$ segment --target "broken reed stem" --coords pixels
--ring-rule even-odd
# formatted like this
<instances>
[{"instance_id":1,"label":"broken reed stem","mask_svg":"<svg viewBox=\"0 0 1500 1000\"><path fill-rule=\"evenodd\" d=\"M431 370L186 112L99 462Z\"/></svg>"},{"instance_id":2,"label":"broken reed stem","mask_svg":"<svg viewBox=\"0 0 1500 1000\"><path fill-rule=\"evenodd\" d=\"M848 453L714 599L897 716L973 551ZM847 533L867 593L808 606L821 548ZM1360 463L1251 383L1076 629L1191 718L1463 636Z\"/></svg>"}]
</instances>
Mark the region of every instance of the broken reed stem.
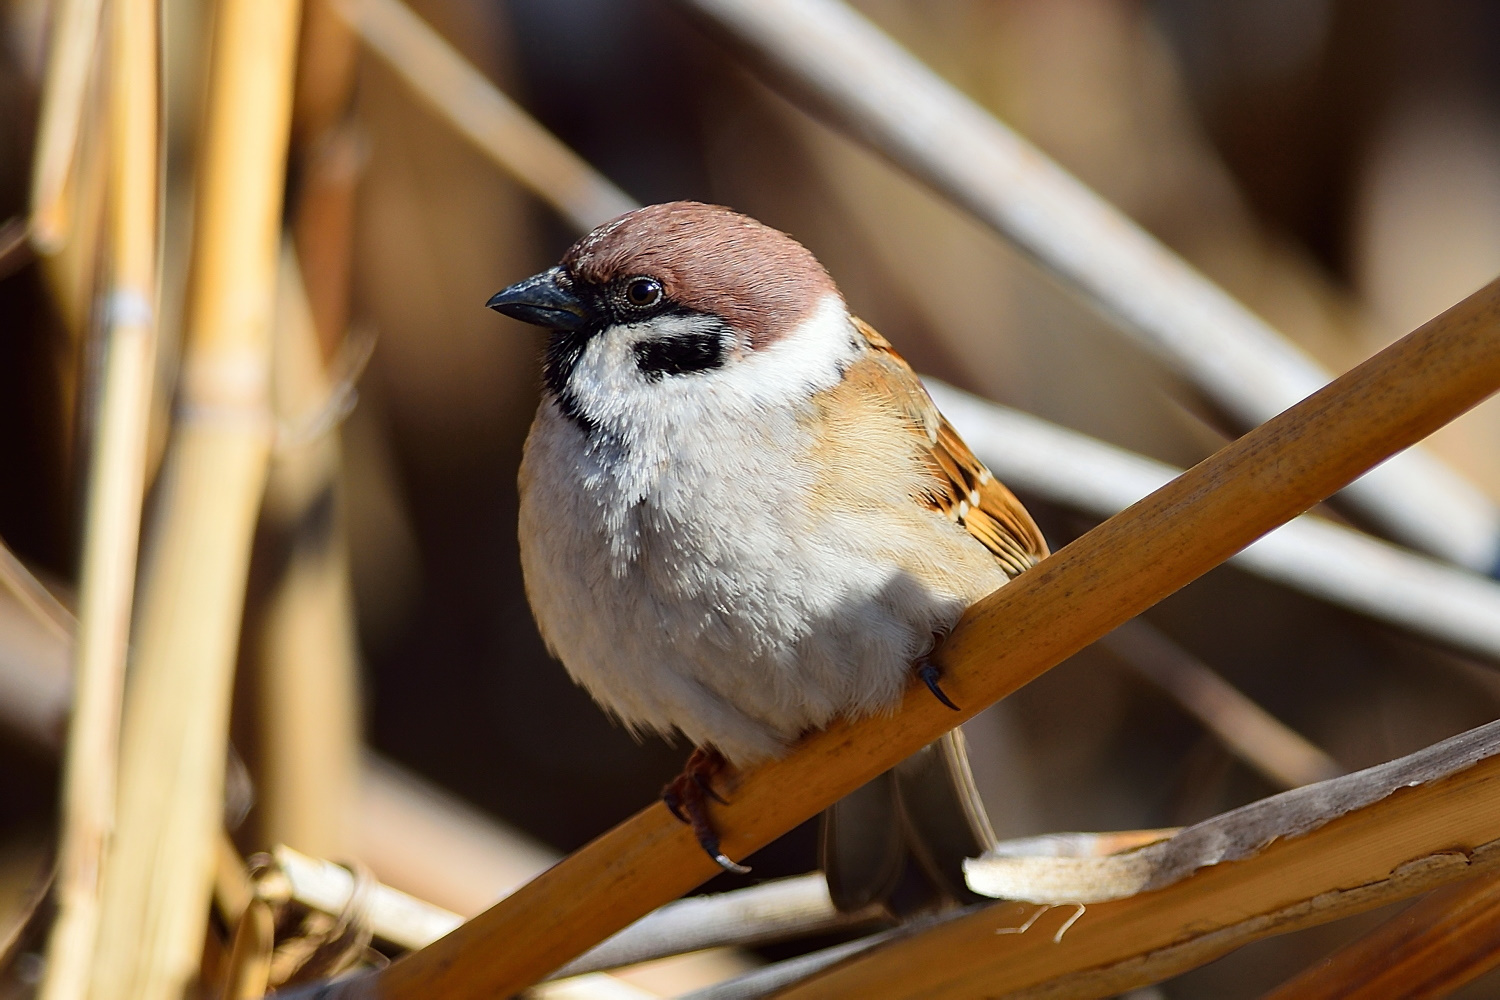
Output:
<instances>
[{"instance_id":1,"label":"broken reed stem","mask_svg":"<svg viewBox=\"0 0 1500 1000\"><path fill-rule=\"evenodd\" d=\"M726 806L710 807L727 855L741 859L1221 562L1259 536L1315 504L1391 454L1409 446L1500 388L1500 282L1494 282L1304 401L1216 453L1166 486L1066 547L971 608L935 657L950 695L964 710L951 713L923 690L910 689L896 716L838 723L807 738L794 753L741 776ZM443 996L453 1000L512 995L650 910L697 886L717 870L685 828L658 802L600 837L502 902L430 947L398 961L378 977L382 1000Z\"/></svg>"},{"instance_id":2,"label":"broken reed stem","mask_svg":"<svg viewBox=\"0 0 1500 1000\"><path fill-rule=\"evenodd\" d=\"M217 11L204 136L178 420L162 472L158 524L144 584L122 735L118 818L104 879L104 911L89 995L92 1000L176 1000L196 972L208 914L215 848L221 817L229 701L251 537L261 498L272 431L267 398L272 315L298 10L297 0L223 0Z\"/></svg>"},{"instance_id":3,"label":"broken reed stem","mask_svg":"<svg viewBox=\"0 0 1500 1000\"><path fill-rule=\"evenodd\" d=\"M1494 868L1500 862L1499 725L1493 722L1384 765L1250 804L1188 828L1169 840L1104 862L1066 888L1054 880L1044 903L1008 902L973 910L860 956L777 994L787 1000L827 1000L855 996L879 1000L965 1000L978 996L1039 996L1073 998L1112 996L1192 969L1254 940L1336 920ZM965 867L989 892L1004 887L1008 859L986 857ZM1398 989L1380 997L1410 996Z\"/></svg>"},{"instance_id":4,"label":"broken reed stem","mask_svg":"<svg viewBox=\"0 0 1500 1000\"><path fill-rule=\"evenodd\" d=\"M638 206L492 84L429 25L398 0L335 0L335 6L365 40L418 94L511 175L583 232Z\"/></svg>"},{"instance_id":5,"label":"broken reed stem","mask_svg":"<svg viewBox=\"0 0 1500 1000\"><path fill-rule=\"evenodd\" d=\"M108 153L110 162L107 201L108 283L100 304L106 333L102 382L88 488L74 665L74 694L62 780L62 825L56 898L59 911L49 939L41 1000L81 1000L87 988L99 920L102 870L114 819L120 716L134 592L156 348L159 69L157 0L112 0L109 11Z\"/></svg>"},{"instance_id":6,"label":"broken reed stem","mask_svg":"<svg viewBox=\"0 0 1500 1000\"><path fill-rule=\"evenodd\" d=\"M1168 364L1247 427L1263 422L1324 385L1330 376L1300 349L1115 208L839 0L674 0L679 6L733 46L767 82L847 136L871 148L1020 248L1113 322L1115 327ZM1450 468L1421 450L1395 457L1344 490L1343 497L1394 539L1487 574L1500 554L1500 509Z\"/></svg>"},{"instance_id":7,"label":"broken reed stem","mask_svg":"<svg viewBox=\"0 0 1500 1000\"><path fill-rule=\"evenodd\" d=\"M1440 889L1265 995L1261 1000L1384 1000L1391 997L1419 1000L1446 996L1500 964L1500 875L1486 874Z\"/></svg>"},{"instance_id":8,"label":"broken reed stem","mask_svg":"<svg viewBox=\"0 0 1500 1000\"><path fill-rule=\"evenodd\" d=\"M73 169L86 103L89 79L94 66L103 0L61 0L53 5L49 51L33 163L30 238L40 252L52 254L60 248L71 225L72 206L68 197L68 181Z\"/></svg>"}]
</instances>

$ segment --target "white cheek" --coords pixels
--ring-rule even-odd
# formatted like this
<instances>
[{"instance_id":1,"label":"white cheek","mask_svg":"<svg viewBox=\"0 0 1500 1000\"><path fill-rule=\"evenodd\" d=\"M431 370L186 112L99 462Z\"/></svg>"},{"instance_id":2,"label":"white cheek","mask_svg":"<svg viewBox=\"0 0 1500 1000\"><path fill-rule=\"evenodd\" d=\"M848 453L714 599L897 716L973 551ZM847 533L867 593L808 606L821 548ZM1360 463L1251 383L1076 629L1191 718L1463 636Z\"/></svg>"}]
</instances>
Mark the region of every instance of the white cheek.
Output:
<instances>
[{"instance_id":1,"label":"white cheek","mask_svg":"<svg viewBox=\"0 0 1500 1000\"><path fill-rule=\"evenodd\" d=\"M701 332L719 325L707 317L670 316L649 323L611 326L589 341L569 381L569 389L583 415L608 434L638 444L699 421L738 421L801 401L837 382L846 363L861 348L841 297L829 295L806 321L771 345L752 352L730 347L730 356L722 367L692 374L649 377L638 366L634 346L644 340Z\"/></svg>"},{"instance_id":2,"label":"white cheek","mask_svg":"<svg viewBox=\"0 0 1500 1000\"><path fill-rule=\"evenodd\" d=\"M735 391L757 406L798 401L836 384L848 363L864 346L854 327L842 298L835 294L827 295L810 316L778 341L746 356L743 361L725 368L725 380L733 385Z\"/></svg>"}]
</instances>

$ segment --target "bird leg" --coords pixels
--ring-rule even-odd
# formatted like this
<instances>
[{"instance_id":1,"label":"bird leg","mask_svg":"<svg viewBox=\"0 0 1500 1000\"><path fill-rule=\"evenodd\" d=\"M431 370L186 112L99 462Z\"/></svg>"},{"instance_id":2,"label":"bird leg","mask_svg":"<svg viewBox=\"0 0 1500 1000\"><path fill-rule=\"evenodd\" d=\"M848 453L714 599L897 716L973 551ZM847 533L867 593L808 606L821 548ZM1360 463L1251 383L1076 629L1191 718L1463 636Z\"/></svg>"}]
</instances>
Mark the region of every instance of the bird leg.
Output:
<instances>
[{"instance_id":1,"label":"bird leg","mask_svg":"<svg viewBox=\"0 0 1500 1000\"><path fill-rule=\"evenodd\" d=\"M915 672L936 699L951 710L960 711L959 707L945 694L939 683L941 672L931 659L932 654L947 635L943 633L933 632L933 647L915 661Z\"/></svg>"},{"instance_id":2,"label":"bird leg","mask_svg":"<svg viewBox=\"0 0 1500 1000\"><path fill-rule=\"evenodd\" d=\"M710 747L697 747L690 756L682 772L663 788L662 800L678 819L691 827L699 843L708 855L726 871L741 874L749 873L751 868L735 863L722 853L718 834L708 817L706 805L708 798L726 805L725 799L714 790L711 782L728 764L720 752Z\"/></svg>"}]
</instances>

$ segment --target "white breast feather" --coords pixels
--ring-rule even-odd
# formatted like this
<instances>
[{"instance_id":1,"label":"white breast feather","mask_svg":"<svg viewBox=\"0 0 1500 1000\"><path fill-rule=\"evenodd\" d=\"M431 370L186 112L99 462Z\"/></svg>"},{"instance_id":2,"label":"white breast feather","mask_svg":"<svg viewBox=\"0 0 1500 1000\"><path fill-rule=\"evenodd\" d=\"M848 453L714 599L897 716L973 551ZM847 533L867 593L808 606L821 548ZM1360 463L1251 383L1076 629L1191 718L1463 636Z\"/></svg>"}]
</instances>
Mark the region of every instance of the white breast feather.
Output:
<instances>
[{"instance_id":1,"label":"white breast feather","mask_svg":"<svg viewBox=\"0 0 1500 1000\"><path fill-rule=\"evenodd\" d=\"M679 731L696 744L712 744L738 765L776 755L800 734L841 714L861 715L894 706L907 682L912 663L974 600L1006 579L980 546L948 530L896 540L878 510L814 514L807 499L814 478L805 465L809 431L798 410L815 393L836 383L844 364L862 347L841 300L831 295L814 315L788 336L713 371L648 381L636 366L632 347L647 331L616 326L591 339L569 383L582 410L602 431L591 439L551 401L541 406L527 442L521 473L520 539L527 591L544 638L578 683L634 730ZM952 572L930 571L935 561L952 563ZM900 566L928 566L921 579ZM952 527L934 512L934 526Z\"/></svg>"}]
</instances>

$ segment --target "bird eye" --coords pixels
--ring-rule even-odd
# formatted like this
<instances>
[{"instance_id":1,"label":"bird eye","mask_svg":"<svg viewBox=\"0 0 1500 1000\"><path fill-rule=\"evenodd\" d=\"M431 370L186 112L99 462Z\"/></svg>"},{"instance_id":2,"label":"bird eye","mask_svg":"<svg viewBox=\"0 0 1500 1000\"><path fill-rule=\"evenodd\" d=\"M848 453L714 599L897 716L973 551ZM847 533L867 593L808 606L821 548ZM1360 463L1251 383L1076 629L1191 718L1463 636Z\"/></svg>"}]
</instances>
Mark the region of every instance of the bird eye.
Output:
<instances>
[{"instance_id":1,"label":"bird eye","mask_svg":"<svg viewBox=\"0 0 1500 1000\"><path fill-rule=\"evenodd\" d=\"M629 280L625 290L625 297L630 305L637 308L647 308L655 305L662 299L663 291L661 284L654 279L647 277L639 277Z\"/></svg>"}]
</instances>

